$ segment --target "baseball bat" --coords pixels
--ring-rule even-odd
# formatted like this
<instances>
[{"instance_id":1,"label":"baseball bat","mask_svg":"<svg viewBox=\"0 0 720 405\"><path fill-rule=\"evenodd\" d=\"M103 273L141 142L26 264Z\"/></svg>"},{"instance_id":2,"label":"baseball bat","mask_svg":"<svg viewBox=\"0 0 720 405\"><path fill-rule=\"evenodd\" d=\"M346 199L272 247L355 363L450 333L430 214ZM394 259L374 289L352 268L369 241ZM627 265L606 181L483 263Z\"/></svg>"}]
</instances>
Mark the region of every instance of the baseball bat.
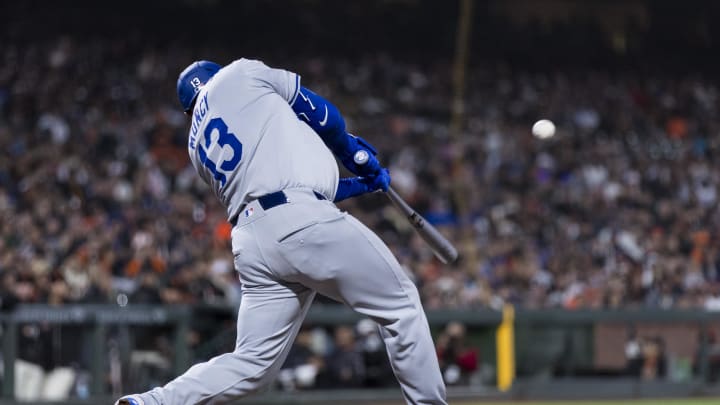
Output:
<instances>
[{"instance_id":1,"label":"baseball bat","mask_svg":"<svg viewBox=\"0 0 720 405\"><path fill-rule=\"evenodd\" d=\"M458 253L456 249L435 227L430 224L408 204L404 200L392 187L388 187L386 194L394 205L405 215L410 223L431 248L436 256L445 264L454 262L458 258ZM367 150L361 149L356 152L353 157L354 162L359 165L363 165L367 163L370 156Z\"/></svg>"},{"instance_id":2,"label":"baseball bat","mask_svg":"<svg viewBox=\"0 0 720 405\"><path fill-rule=\"evenodd\" d=\"M389 187L386 194L394 205L405 215L410 223L431 248L436 256L445 264L452 263L457 259L458 255L457 249L433 226L429 223L408 204L404 200L392 187Z\"/></svg>"}]
</instances>

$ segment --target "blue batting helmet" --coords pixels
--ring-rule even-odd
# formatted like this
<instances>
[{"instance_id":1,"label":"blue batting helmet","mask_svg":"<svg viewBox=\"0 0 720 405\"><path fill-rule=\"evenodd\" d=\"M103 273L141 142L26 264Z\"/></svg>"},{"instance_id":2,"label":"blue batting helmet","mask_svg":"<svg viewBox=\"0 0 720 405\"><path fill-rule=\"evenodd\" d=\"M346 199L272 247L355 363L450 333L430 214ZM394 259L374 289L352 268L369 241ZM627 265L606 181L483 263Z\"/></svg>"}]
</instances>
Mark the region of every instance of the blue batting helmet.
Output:
<instances>
[{"instance_id":1,"label":"blue batting helmet","mask_svg":"<svg viewBox=\"0 0 720 405\"><path fill-rule=\"evenodd\" d=\"M179 100L184 111L189 112L197 95L202 87L222 68L219 64L205 60L201 60L192 63L181 72L177 81L177 91Z\"/></svg>"}]
</instances>

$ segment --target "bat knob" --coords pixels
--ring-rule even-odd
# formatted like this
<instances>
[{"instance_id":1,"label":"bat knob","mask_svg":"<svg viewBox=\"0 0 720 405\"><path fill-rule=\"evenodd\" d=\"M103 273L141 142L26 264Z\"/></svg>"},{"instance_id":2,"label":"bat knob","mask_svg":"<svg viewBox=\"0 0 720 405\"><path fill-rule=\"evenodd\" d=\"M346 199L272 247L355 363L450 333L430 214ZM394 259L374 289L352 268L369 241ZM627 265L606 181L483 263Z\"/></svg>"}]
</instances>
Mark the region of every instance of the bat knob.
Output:
<instances>
[{"instance_id":1,"label":"bat knob","mask_svg":"<svg viewBox=\"0 0 720 405\"><path fill-rule=\"evenodd\" d=\"M358 150L354 155L353 159L355 163L359 165L363 165L367 163L369 159L369 154L367 151L363 150Z\"/></svg>"}]
</instances>

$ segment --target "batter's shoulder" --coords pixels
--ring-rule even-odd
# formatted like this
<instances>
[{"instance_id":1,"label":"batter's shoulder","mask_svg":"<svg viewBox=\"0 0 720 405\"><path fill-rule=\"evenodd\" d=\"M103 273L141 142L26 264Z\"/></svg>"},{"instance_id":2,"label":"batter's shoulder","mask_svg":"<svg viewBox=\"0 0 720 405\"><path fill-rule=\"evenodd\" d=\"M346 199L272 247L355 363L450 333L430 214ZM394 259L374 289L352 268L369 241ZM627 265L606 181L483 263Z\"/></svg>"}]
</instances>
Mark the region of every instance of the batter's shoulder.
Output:
<instances>
[{"instance_id":1,"label":"batter's shoulder","mask_svg":"<svg viewBox=\"0 0 720 405\"><path fill-rule=\"evenodd\" d=\"M227 66L236 69L242 70L246 72L255 72L270 69L264 62L258 59L241 58L234 61Z\"/></svg>"}]
</instances>

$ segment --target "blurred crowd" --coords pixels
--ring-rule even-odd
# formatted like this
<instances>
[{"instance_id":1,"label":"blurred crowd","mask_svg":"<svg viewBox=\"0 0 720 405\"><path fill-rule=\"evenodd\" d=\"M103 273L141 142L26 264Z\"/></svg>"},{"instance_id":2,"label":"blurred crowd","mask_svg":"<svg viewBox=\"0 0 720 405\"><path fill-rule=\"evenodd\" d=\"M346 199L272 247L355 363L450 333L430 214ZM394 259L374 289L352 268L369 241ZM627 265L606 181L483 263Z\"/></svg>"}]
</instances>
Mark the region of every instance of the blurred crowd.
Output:
<instances>
[{"instance_id":1,"label":"blurred crowd","mask_svg":"<svg viewBox=\"0 0 720 405\"><path fill-rule=\"evenodd\" d=\"M271 55L266 62L301 73L304 84L334 101L346 115L349 129L376 144L393 177L393 185L460 248L461 260L453 266L444 266L381 195L364 196L341 205L383 236L416 282L428 309L498 307L507 302L527 307L608 308L636 306L720 309L717 189L719 185L717 83L699 76L641 72L603 73L587 70L528 72L502 64L471 66L466 74L464 116L455 132L448 129L452 103L451 65L400 60L381 53L371 57L290 59ZM188 123L178 107L173 90L176 73L191 60L204 56L177 45L160 49L142 45L141 39L79 41L67 37L2 48L0 77L0 295L4 309L19 303L117 302L144 303L238 303L240 295L229 246L230 228L223 209L192 169L185 148ZM559 132L547 141L532 137L528 128L540 117L554 120ZM224 64L241 55L215 52Z\"/></svg>"},{"instance_id":2,"label":"blurred crowd","mask_svg":"<svg viewBox=\"0 0 720 405\"><path fill-rule=\"evenodd\" d=\"M168 85L171 75L152 52L132 57L122 41L79 44L69 38L26 46L5 46L0 77L0 149L0 270L2 274L2 305L6 307L18 302L47 302L54 305L70 302L114 302L119 298L136 303L186 303L209 302L237 303L239 292L228 244L230 229L219 206L190 167L184 146L185 118L170 99L160 100L157 89ZM125 64L113 64L113 56L126 60Z\"/></svg>"},{"instance_id":3,"label":"blurred crowd","mask_svg":"<svg viewBox=\"0 0 720 405\"><path fill-rule=\"evenodd\" d=\"M382 387L397 386L377 325L369 319L362 319L353 326L340 326L330 331L319 327L309 327L301 330L282 368L276 383L278 389L289 391L317 388L329 389L340 388ZM460 322L449 322L438 336L436 349L445 382L449 385L462 385L486 383L492 384L494 370L481 367L481 358L478 348L467 341L465 328Z\"/></svg>"},{"instance_id":4,"label":"blurred crowd","mask_svg":"<svg viewBox=\"0 0 720 405\"><path fill-rule=\"evenodd\" d=\"M426 309L498 309L508 302L526 308L688 308L720 310L719 101L718 78L687 69L689 54L701 55L683 42L676 63L594 66L610 52L596 31L580 20L551 31L534 22L526 32L490 15L477 16L481 26L500 35L477 35L474 43L495 57L473 54L463 82L454 82L451 55L444 53L453 24L438 23L433 35L425 35L426 21L454 21L455 13L437 1L414 10L414 26L400 2L384 2L386 23L369 32L352 31L346 22L372 20L372 7L328 2L329 15L348 15L322 24L304 2L262 5L276 8L276 25L252 17L253 2L236 2L246 19L243 24L200 17L204 2L172 3L215 34L228 36L225 42L192 37L203 29L180 32L120 9L105 30L122 25L122 34L82 35L83 31L101 30L102 22L49 2L41 14L22 1L4 10L14 17L0 32L0 241L0 310L8 311L23 303L72 304L206 304L235 308L242 298L230 248L230 225L221 206L190 165L186 149L189 124L175 97L177 73L195 59L211 59L224 64L241 57L264 59L267 64L300 73L304 85L331 100L344 113L348 129L374 144L391 173L393 186L460 249L460 261L444 266L382 194L365 195L339 204L383 237L418 287ZM308 327L301 331L277 380L279 390L394 385L381 339L370 320L331 329ZM87 344L91 329L38 323L19 327L19 375L29 396L39 390L27 382L48 370L77 371L77 378L59 377L79 397L87 397L91 356ZM122 372L131 385L161 384L172 376L172 331L147 328L133 332L121 327L110 331L108 384L119 391ZM447 385L493 383L492 374L462 324L452 322L436 335L438 356ZM194 315L187 341L198 361L234 344L234 323L227 314L214 319L210 312ZM633 336L626 344L627 374L649 379L664 378L669 368L662 338ZM538 119L551 119L558 129L550 139L534 138L529 130ZM720 339L710 336L712 380L720 379ZM544 52L501 59L508 49L530 50L545 43ZM653 49L650 34L644 42L627 42L628 48ZM47 32L77 25L76 34L48 36ZM545 59L568 54L572 62L548 65ZM144 7L147 16L167 14L167 9ZM463 89L464 101L453 99L453 88ZM63 18L56 17L53 7L62 8ZM574 65L583 59L593 68Z\"/></svg>"}]
</instances>

